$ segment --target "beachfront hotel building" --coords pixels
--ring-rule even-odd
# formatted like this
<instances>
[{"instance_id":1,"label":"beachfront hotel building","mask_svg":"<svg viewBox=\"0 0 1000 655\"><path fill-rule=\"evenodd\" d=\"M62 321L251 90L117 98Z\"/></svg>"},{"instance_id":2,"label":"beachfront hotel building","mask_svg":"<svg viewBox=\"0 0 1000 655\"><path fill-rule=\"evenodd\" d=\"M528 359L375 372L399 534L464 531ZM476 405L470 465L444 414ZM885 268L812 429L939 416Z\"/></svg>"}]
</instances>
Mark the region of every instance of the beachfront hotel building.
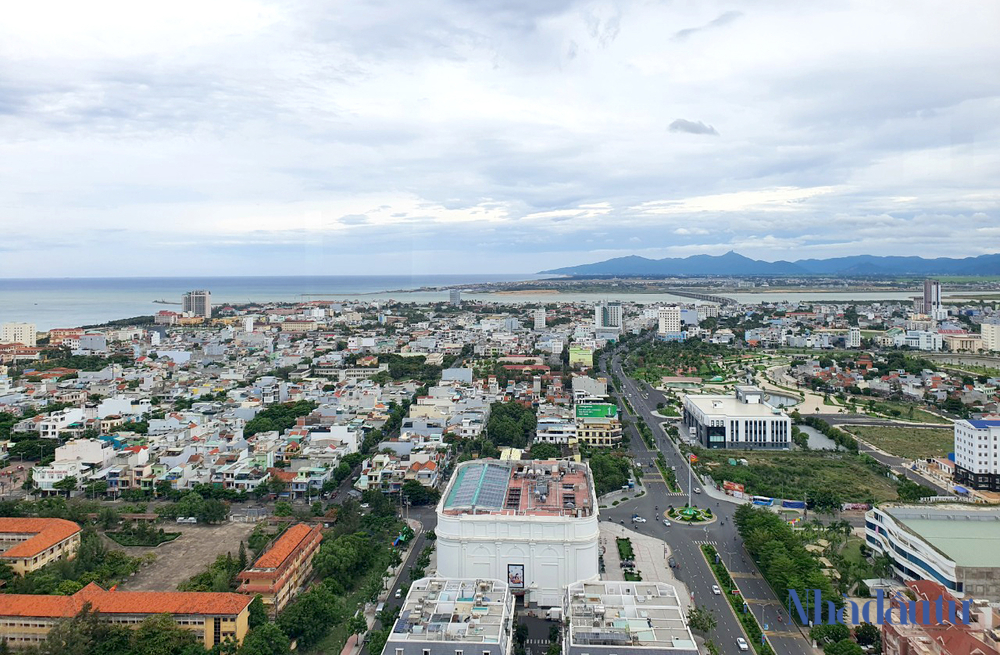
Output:
<instances>
[{"instance_id":1,"label":"beachfront hotel building","mask_svg":"<svg viewBox=\"0 0 1000 655\"><path fill-rule=\"evenodd\" d=\"M235 593L191 592L137 592L105 590L95 583L91 583L71 596L12 594L3 595L0 604L0 636L12 647L30 646L44 641L49 631L60 621L74 618L87 603L102 620L135 628L147 618L160 614L169 614L179 626L196 633L207 650L231 638L241 644L248 630L248 606L254 597Z\"/></svg>"},{"instance_id":2,"label":"beachfront hotel building","mask_svg":"<svg viewBox=\"0 0 1000 655\"><path fill-rule=\"evenodd\" d=\"M322 537L321 526L317 524L311 527L303 522L287 529L257 560L253 565L239 574L240 585L236 591L253 595L260 594L265 605L269 606L274 612L281 611L308 578L312 570L312 560L319 548Z\"/></svg>"},{"instance_id":3,"label":"beachfront hotel building","mask_svg":"<svg viewBox=\"0 0 1000 655\"><path fill-rule=\"evenodd\" d=\"M75 522L54 518L0 518L0 562L6 563L15 573L23 575L61 558L73 559L81 543L81 529Z\"/></svg>"},{"instance_id":4,"label":"beachfront hotel building","mask_svg":"<svg viewBox=\"0 0 1000 655\"><path fill-rule=\"evenodd\" d=\"M0 343L14 343L23 345L29 347L35 347L37 343L36 325L31 323L11 322L0 324Z\"/></svg>"},{"instance_id":5,"label":"beachfront hotel building","mask_svg":"<svg viewBox=\"0 0 1000 655\"><path fill-rule=\"evenodd\" d=\"M444 578L505 579L513 594L523 596L526 604L543 607L561 607L565 586L581 580L597 580L599 573L598 555L599 541L597 501L592 477L587 464L552 460L527 461L521 460L502 461L486 459L460 463L437 506L437 528L438 574Z\"/></svg>"},{"instance_id":6,"label":"beachfront hotel building","mask_svg":"<svg viewBox=\"0 0 1000 655\"><path fill-rule=\"evenodd\" d=\"M865 528L866 542L876 554L885 554L891 559L894 575L904 581L934 580L956 595L1000 603L1000 520L1000 508L974 506L963 504L910 505L885 504L867 511Z\"/></svg>"}]
</instances>

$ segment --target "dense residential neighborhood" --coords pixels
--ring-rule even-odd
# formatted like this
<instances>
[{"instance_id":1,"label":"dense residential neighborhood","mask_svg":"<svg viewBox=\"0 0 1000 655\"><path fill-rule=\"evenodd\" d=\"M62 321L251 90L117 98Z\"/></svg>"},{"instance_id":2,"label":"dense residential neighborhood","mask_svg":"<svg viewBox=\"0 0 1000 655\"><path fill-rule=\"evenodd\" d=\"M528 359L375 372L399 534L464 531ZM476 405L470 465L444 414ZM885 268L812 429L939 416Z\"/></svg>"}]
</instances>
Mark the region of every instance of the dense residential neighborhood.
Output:
<instances>
[{"instance_id":1,"label":"dense residential neighborhood","mask_svg":"<svg viewBox=\"0 0 1000 655\"><path fill-rule=\"evenodd\" d=\"M399 608L413 606L407 637L418 642L436 619L416 617L427 589L491 588L502 622L513 620L509 603L554 619L587 606L562 597L574 585L594 585L595 599L614 592L605 541L616 540L625 582L647 581L677 622L669 631L677 654L716 648L690 595L701 594L704 583L669 567L633 564L632 541L663 538L665 558L690 557L688 546L672 541L671 530L712 526L741 539L772 585L781 568L763 561L746 511L783 517L789 550L806 545L810 563L840 592L864 595L866 577L895 575L905 584L932 576L950 594L973 588L980 598L998 600L991 566L975 568L948 544L923 537L953 562L925 572L894 559L888 539L907 529L902 520L890 536L871 523L879 508L933 501L971 507L1000 502L1000 466L986 444L1000 439L1000 375L988 353L1000 316L986 303L945 306L933 293L912 303L764 302L747 306L712 297L687 304L618 302L484 303L449 294L448 302L326 301L212 306L210 290L186 293L183 308L102 326L37 331L28 323L6 331L28 342L0 346L0 498L0 536L17 546L2 554L14 613L34 617L30 595L58 598L29 631L13 620L2 635L14 646L45 645L56 625L94 630L75 615L86 602L115 626L166 612L178 626L177 647L234 648L251 655L264 638L303 649L381 648L400 636L390 631ZM857 512L858 533L830 546L838 522L807 524L805 513ZM758 629L779 653L805 652L789 631L769 632L761 618L740 619L747 635ZM561 547L542 549L521 534L530 523ZM194 570L176 565L192 546L198 551ZM861 548L861 561L846 564L840 549ZM136 605L130 619L118 616L121 602ZM505 650L525 647L500 631ZM695 544L710 559L717 540ZM727 568L711 579L726 585ZM967 520L992 516L972 510Z\"/></svg>"}]
</instances>

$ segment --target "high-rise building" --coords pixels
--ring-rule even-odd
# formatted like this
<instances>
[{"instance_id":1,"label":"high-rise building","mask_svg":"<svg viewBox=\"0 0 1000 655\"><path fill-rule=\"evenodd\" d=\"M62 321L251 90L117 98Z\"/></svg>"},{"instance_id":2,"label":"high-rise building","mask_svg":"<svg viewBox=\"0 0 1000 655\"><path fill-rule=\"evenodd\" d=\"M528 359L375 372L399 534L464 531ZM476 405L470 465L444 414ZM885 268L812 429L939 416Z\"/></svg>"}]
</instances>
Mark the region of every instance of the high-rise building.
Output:
<instances>
[{"instance_id":1,"label":"high-rise building","mask_svg":"<svg viewBox=\"0 0 1000 655\"><path fill-rule=\"evenodd\" d=\"M208 290L197 290L188 292L183 295L182 311L186 313L190 312L191 314L209 319L212 315L211 294Z\"/></svg>"},{"instance_id":2,"label":"high-rise building","mask_svg":"<svg viewBox=\"0 0 1000 655\"><path fill-rule=\"evenodd\" d=\"M661 307L658 311L658 333L661 335L668 335L679 334L681 331L681 311L679 306L667 306Z\"/></svg>"},{"instance_id":3,"label":"high-rise building","mask_svg":"<svg viewBox=\"0 0 1000 655\"><path fill-rule=\"evenodd\" d=\"M941 305L941 295L940 282L936 280L925 280L923 287L923 296L925 312L930 314L933 310Z\"/></svg>"},{"instance_id":4,"label":"high-rise building","mask_svg":"<svg viewBox=\"0 0 1000 655\"><path fill-rule=\"evenodd\" d=\"M455 306L461 305L461 290L457 289L453 289L449 291L449 301L450 305Z\"/></svg>"},{"instance_id":5,"label":"high-rise building","mask_svg":"<svg viewBox=\"0 0 1000 655\"><path fill-rule=\"evenodd\" d=\"M36 337L36 324L11 322L0 325L0 343L17 343L34 348L37 344Z\"/></svg>"},{"instance_id":6,"label":"high-rise building","mask_svg":"<svg viewBox=\"0 0 1000 655\"><path fill-rule=\"evenodd\" d=\"M954 425L954 445L955 479L959 484L981 490L1000 491L1000 420L959 420Z\"/></svg>"},{"instance_id":7,"label":"high-rise building","mask_svg":"<svg viewBox=\"0 0 1000 655\"><path fill-rule=\"evenodd\" d=\"M587 464L552 460L505 461L481 459L461 463L457 467L437 506L437 525L438 575L445 578L499 579L507 581L512 594L525 596L525 602L544 607L560 606L567 585L581 580L596 581L599 576L599 546L598 507L592 475Z\"/></svg>"},{"instance_id":8,"label":"high-rise building","mask_svg":"<svg viewBox=\"0 0 1000 655\"><path fill-rule=\"evenodd\" d=\"M848 332L847 345L848 348L861 348L861 332L860 328L856 327L850 327Z\"/></svg>"},{"instance_id":9,"label":"high-rise building","mask_svg":"<svg viewBox=\"0 0 1000 655\"><path fill-rule=\"evenodd\" d=\"M546 311L544 307L534 309L534 329L538 330L546 328Z\"/></svg>"},{"instance_id":10,"label":"high-rise building","mask_svg":"<svg viewBox=\"0 0 1000 655\"><path fill-rule=\"evenodd\" d=\"M943 320L947 318L947 312L942 305L940 281L934 280L925 280L923 291L923 312L936 320Z\"/></svg>"},{"instance_id":11,"label":"high-rise building","mask_svg":"<svg viewBox=\"0 0 1000 655\"><path fill-rule=\"evenodd\" d=\"M993 318L981 324L982 346L984 350L991 351L1000 351L1000 318Z\"/></svg>"},{"instance_id":12,"label":"high-rise building","mask_svg":"<svg viewBox=\"0 0 1000 655\"><path fill-rule=\"evenodd\" d=\"M623 325L623 317L622 306L620 302L602 302L595 305L595 328L599 329L614 328L621 328Z\"/></svg>"}]
</instances>

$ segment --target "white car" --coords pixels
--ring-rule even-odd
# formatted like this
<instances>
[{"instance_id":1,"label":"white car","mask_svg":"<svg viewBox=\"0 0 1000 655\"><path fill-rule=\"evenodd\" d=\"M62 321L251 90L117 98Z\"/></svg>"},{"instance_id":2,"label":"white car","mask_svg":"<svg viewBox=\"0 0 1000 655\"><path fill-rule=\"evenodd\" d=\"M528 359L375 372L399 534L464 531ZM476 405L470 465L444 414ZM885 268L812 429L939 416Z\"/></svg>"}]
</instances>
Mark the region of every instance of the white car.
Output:
<instances>
[{"instance_id":1,"label":"white car","mask_svg":"<svg viewBox=\"0 0 1000 655\"><path fill-rule=\"evenodd\" d=\"M399 588L395 591L394 596L394 598L398 599L401 598L401 588Z\"/></svg>"},{"instance_id":2,"label":"white car","mask_svg":"<svg viewBox=\"0 0 1000 655\"><path fill-rule=\"evenodd\" d=\"M736 640L737 645L740 651L748 651L749 649L748 643L742 637L738 637Z\"/></svg>"},{"instance_id":3,"label":"white car","mask_svg":"<svg viewBox=\"0 0 1000 655\"><path fill-rule=\"evenodd\" d=\"M719 586L718 585L714 585L713 584L712 589L713 594L717 595L721 595L721 590Z\"/></svg>"},{"instance_id":4,"label":"white car","mask_svg":"<svg viewBox=\"0 0 1000 655\"><path fill-rule=\"evenodd\" d=\"M634 517L633 516L633 521L639 523L644 523L648 521L645 518L638 516Z\"/></svg>"},{"instance_id":5,"label":"white car","mask_svg":"<svg viewBox=\"0 0 1000 655\"><path fill-rule=\"evenodd\" d=\"M695 494L701 494L701 489L699 488L695 488L694 491Z\"/></svg>"},{"instance_id":6,"label":"white car","mask_svg":"<svg viewBox=\"0 0 1000 655\"><path fill-rule=\"evenodd\" d=\"M671 525L670 521L666 519L663 520L663 525L666 527L670 527Z\"/></svg>"}]
</instances>

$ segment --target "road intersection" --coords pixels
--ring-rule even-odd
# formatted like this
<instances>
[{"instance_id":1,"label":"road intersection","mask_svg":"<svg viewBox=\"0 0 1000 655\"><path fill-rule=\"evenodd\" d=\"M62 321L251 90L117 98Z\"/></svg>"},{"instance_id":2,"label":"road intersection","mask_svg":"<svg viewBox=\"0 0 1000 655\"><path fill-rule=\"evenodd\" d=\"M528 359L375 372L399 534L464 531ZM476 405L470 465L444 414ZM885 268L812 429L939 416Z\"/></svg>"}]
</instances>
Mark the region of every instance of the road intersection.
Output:
<instances>
[{"instance_id":1,"label":"road intersection","mask_svg":"<svg viewBox=\"0 0 1000 655\"><path fill-rule=\"evenodd\" d=\"M636 463L649 473L642 477L646 493L640 497L601 511L602 517L615 522L629 521L634 513L649 519L637 530L664 540L680 568L674 574L689 587L697 606L711 610L719 623L709 636L719 647L722 653L740 653L735 640L743 634L741 626L725 598L712 592L715 579L699 548L703 544L713 544L731 572L749 607L762 626L777 655L812 655L816 652L798 628L790 624L784 606L760 575L742 544L732 519L736 508L734 504L714 499L703 493L693 493L694 505L710 508L719 519L706 526L684 525L674 520L668 528L662 523L663 514L669 506L684 506L688 496L688 476L685 468L689 465L659 426L665 419L655 413L657 403L666 401L661 393L645 384L627 378L621 367L621 355L615 351L602 355L600 365L605 374L610 359L611 369L621 382L623 394L637 413L652 429L656 446L654 450L648 448L634 425L630 426L630 448ZM682 493L670 493L658 474L655 463L657 455L662 452L669 466L675 466ZM701 483L692 476L692 492L701 491Z\"/></svg>"}]
</instances>

